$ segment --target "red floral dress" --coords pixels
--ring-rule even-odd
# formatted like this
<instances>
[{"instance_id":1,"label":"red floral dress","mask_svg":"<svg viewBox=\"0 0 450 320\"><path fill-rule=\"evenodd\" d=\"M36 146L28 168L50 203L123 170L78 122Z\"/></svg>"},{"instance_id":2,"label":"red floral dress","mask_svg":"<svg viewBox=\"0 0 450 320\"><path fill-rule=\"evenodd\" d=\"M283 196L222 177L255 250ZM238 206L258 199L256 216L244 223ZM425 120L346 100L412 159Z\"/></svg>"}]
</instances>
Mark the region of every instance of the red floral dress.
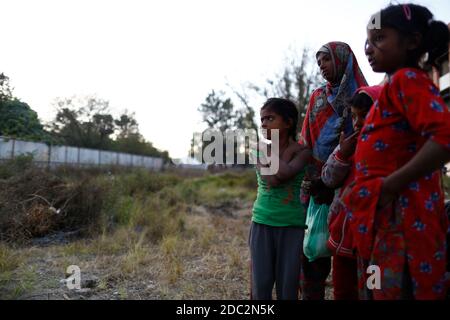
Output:
<instances>
[{"instance_id":1,"label":"red floral dress","mask_svg":"<svg viewBox=\"0 0 450 320\"><path fill-rule=\"evenodd\" d=\"M379 265L381 272L381 289L372 291L374 299L398 299L403 297L406 284L411 283L410 293L417 299L441 299L445 297L446 235L448 224L444 209L444 197L442 185L442 173L438 169L411 183L389 207L377 211L376 207L383 179L403 166L419 151L426 141L430 139L450 150L450 111L440 96L439 91L425 73L420 69L404 68L392 75L382 91L380 98L368 114L358 142L355 154L355 183L344 195L344 203L352 216L353 237L356 244L359 257L373 265Z\"/></svg>"}]
</instances>

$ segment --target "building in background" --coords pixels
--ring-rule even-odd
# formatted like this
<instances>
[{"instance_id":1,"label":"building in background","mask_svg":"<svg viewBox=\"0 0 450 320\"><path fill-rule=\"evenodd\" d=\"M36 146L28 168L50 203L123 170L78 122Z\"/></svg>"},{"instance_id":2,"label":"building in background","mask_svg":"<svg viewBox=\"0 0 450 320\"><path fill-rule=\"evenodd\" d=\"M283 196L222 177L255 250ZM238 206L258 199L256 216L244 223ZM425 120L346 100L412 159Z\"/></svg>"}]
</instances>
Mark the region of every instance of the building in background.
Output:
<instances>
[{"instance_id":1,"label":"building in background","mask_svg":"<svg viewBox=\"0 0 450 320\"><path fill-rule=\"evenodd\" d=\"M432 73L433 82L437 85L440 90L441 95L448 107L450 108L450 54L448 50L447 53L442 56L438 59L439 68L433 68ZM446 167L447 175L450 176L450 164L447 164ZM450 22L448 25L450 31ZM450 41L449 43L449 51L450 49ZM450 196L447 193L446 197Z\"/></svg>"},{"instance_id":2,"label":"building in background","mask_svg":"<svg viewBox=\"0 0 450 320\"><path fill-rule=\"evenodd\" d=\"M449 108L450 108L450 72L449 68L450 60L450 55L448 51L442 56L438 60L439 68L434 68L432 74L434 83L440 88L441 95ZM450 48L450 42L449 44L449 50ZM449 26L449 31L450 29L450 23Z\"/></svg>"}]
</instances>

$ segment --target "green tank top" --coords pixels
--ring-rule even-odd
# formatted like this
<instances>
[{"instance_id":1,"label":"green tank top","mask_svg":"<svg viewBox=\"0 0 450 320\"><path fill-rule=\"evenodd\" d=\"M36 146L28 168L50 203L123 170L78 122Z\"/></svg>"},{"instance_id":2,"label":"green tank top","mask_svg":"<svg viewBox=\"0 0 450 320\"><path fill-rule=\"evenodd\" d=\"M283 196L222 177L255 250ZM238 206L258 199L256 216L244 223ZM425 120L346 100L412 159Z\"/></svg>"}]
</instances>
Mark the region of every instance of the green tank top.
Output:
<instances>
[{"instance_id":1,"label":"green tank top","mask_svg":"<svg viewBox=\"0 0 450 320\"><path fill-rule=\"evenodd\" d=\"M256 170L258 186L257 197L254 203L252 212L253 214L252 221L266 225L278 227L293 226L306 228L306 213L300 201L300 189L304 174L304 169L293 179L276 187L268 187L267 183L262 179L258 170Z\"/></svg>"}]
</instances>

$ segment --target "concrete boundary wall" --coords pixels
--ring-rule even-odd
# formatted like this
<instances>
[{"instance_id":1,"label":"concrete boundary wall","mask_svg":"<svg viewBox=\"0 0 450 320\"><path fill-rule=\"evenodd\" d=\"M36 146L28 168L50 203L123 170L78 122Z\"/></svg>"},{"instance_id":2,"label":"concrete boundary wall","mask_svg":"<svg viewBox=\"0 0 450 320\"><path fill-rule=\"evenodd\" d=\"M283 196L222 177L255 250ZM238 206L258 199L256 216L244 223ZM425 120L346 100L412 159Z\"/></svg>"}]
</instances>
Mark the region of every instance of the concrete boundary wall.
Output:
<instances>
[{"instance_id":1,"label":"concrete boundary wall","mask_svg":"<svg viewBox=\"0 0 450 320\"><path fill-rule=\"evenodd\" d=\"M114 165L130 167L139 167L146 168L158 171L163 168L163 158L152 157L108 151L57 145L48 145L44 143L27 141L0 136L0 160L7 160L12 159L20 155L33 154L33 161L43 163L48 163L48 165L65 165L88 166L109 166Z\"/></svg>"}]
</instances>

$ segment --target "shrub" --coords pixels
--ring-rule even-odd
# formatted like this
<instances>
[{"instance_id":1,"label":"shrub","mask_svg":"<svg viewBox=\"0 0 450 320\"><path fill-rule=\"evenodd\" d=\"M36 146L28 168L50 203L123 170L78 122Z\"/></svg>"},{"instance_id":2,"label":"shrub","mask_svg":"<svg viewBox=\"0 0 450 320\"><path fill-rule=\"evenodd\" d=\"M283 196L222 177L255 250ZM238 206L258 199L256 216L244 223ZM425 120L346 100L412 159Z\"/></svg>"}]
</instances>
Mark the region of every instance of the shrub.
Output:
<instances>
[{"instance_id":1,"label":"shrub","mask_svg":"<svg viewBox=\"0 0 450 320\"><path fill-rule=\"evenodd\" d=\"M7 179L13 176L21 173L26 170L30 169L33 165L33 154L27 154L25 155L19 155L13 159L0 162L0 179Z\"/></svg>"}]
</instances>

